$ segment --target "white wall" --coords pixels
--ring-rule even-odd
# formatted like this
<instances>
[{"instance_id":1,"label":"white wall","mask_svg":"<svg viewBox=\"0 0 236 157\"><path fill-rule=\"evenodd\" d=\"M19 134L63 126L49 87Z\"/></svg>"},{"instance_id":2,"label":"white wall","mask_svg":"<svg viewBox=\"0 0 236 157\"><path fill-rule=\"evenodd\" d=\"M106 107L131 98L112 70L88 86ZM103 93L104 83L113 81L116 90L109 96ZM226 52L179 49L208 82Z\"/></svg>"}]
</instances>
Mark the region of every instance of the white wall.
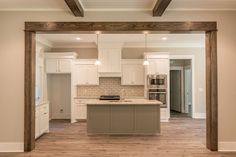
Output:
<instances>
[{"instance_id":1,"label":"white wall","mask_svg":"<svg viewBox=\"0 0 236 157\"><path fill-rule=\"evenodd\" d=\"M236 94L235 85L236 75L235 71L236 63L235 61L236 57L236 31L235 27L236 23L236 12L231 11L227 12L219 12L213 11L209 12L203 11L172 11L166 12L164 16L160 17L152 17L151 12L137 13L139 12L109 13L100 12L96 13L86 13L84 18L72 16L70 13L66 12L22 12L0 12L0 18L1 22L0 29L0 104L1 108L0 113L0 143L23 143L24 123L24 22L27 21L157 21L217 21L218 27L218 43L218 83L219 95L218 99L219 105L219 142L229 141L236 142L236 125L235 121L236 117L236 107L235 102Z\"/></svg>"}]
</instances>

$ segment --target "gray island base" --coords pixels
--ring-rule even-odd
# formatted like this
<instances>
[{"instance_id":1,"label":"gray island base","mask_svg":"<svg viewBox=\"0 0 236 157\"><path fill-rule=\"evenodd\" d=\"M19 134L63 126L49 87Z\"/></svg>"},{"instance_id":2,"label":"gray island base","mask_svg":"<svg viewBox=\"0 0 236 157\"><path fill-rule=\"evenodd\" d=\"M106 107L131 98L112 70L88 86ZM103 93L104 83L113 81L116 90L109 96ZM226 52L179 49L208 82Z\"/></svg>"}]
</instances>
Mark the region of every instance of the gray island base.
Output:
<instances>
[{"instance_id":1,"label":"gray island base","mask_svg":"<svg viewBox=\"0 0 236 157\"><path fill-rule=\"evenodd\" d=\"M87 104L87 131L88 135L98 134L121 135L130 135L134 134L147 135L151 135L160 134L160 108L161 102L157 101L146 101L142 104L139 100L139 104L134 101L131 103L119 101L118 103L114 102L104 101L99 101L96 103Z\"/></svg>"}]
</instances>

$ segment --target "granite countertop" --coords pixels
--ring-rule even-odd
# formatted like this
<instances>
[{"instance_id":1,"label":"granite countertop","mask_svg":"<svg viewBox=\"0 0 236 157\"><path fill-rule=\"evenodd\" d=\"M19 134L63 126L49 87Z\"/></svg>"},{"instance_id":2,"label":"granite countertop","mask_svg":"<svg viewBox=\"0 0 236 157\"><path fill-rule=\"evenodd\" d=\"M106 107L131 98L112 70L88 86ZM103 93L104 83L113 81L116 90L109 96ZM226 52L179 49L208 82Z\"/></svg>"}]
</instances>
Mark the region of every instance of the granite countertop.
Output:
<instances>
[{"instance_id":1,"label":"granite countertop","mask_svg":"<svg viewBox=\"0 0 236 157\"><path fill-rule=\"evenodd\" d=\"M146 105L144 104L151 105L162 105L162 102L156 100L140 99L133 99L117 100L105 100L93 99L95 100L91 100L87 102L87 105Z\"/></svg>"}]
</instances>

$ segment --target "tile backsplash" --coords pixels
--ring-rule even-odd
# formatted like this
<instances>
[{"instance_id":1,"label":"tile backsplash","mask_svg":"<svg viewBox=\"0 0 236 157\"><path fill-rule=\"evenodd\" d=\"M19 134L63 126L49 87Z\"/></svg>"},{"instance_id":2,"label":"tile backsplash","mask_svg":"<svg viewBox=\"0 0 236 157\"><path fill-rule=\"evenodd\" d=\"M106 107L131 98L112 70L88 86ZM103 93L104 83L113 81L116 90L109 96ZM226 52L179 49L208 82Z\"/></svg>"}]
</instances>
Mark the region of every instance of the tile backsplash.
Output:
<instances>
[{"instance_id":1,"label":"tile backsplash","mask_svg":"<svg viewBox=\"0 0 236 157\"><path fill-rule=\"evenodd\" d=\"M144 97L144 87L143 85L127 86L122 86L121 83L121 78L99 78L99 86L77 86L77 96L80 97L98 97L101 95L122 95L126 98L133 97ZM123 93L122 91L123 89Z\"/></svg>"}]
</instances>

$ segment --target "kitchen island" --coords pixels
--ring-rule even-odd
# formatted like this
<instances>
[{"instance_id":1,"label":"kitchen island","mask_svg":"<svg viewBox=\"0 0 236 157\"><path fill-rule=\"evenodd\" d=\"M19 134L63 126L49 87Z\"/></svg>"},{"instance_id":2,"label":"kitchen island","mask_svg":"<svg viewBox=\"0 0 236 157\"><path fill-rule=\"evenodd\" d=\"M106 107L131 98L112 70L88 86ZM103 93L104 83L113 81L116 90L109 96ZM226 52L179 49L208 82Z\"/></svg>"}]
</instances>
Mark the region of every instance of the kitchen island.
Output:
<instances>
[{"instance_id":1,"label":"kitchen island","mask_svg":"<svg viewBox=\"0 0 236 157\"><path fill-rule=\"evenodd\" d=\"M160 105L163 104L159 101L154 100L138 99L128 99L124 100L98 100L90 101L87 105L87 134L112 134L116 135L129 134L160 134Z\"/></svg>"}]
</instances>

